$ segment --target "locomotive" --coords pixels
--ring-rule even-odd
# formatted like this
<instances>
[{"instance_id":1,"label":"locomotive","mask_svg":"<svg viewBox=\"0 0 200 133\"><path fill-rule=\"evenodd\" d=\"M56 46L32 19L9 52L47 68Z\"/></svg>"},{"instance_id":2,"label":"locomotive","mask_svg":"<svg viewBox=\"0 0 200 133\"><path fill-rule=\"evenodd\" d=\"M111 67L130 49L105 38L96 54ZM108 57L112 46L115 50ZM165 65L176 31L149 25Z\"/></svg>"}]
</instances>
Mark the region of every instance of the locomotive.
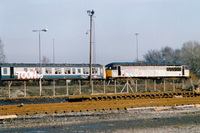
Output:
<instances>
[{"instance_id":1,"label":"locomotive","mask_svg":"<svg viewBox=\"0 0 200 133\"><path fill-rule=\"evenodd\" d=\"M131 78L174 78L172 77L179 78L188 78L189 76L189 71L188 66L181 63L151 63L143 62L145 63L133 62L113 62L115 63L110 63L105 66L98 64L93 64L92 67L92 79L102 79ZM36 80L41 78L46 80L61 79L71 80L76 79L88 79L89 77L89 64L37 64L9 63L1 63L0 66L0 80L29 80L34 79Z\"/></svg>"},{"instance_id":2,"label":"locomotive","mask_svg":"<svg viewBox=\"0 0 200 133\"><path fill-rule=\"evenodd\" d=\"M189 71L188 66L181 63L159 63L137 62L115 62L113 63L108 64L104 67L106 67L106 77L109 78L130 78L128 77L135 78L176 78L188 78L189 76Z\"/></svg>"}]
</instances>

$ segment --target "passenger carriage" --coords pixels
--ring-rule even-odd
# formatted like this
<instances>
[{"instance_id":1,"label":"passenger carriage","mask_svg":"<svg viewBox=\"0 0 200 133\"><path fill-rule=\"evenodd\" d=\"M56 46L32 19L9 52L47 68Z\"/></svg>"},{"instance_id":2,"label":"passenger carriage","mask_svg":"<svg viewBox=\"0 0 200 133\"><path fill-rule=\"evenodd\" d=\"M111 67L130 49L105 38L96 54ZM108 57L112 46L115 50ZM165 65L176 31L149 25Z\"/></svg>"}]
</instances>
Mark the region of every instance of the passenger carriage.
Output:
<instances>
[{"instance_id":1,"label":"passenger carriage","mask_svg":"<svg viewBox=\"0 0 200 133\"><path fill-rule=\"evenodd\" d=\"M3 80L20 80L39 79L40 77L43 79L49 80L54 79L88 79L89 77L89 64L40 64L18 64L2 63L4 64L0 64L0 79ZM101 65L97 64L93 64L92 67L92 78L95 79L105 79L106 77L105 71L105 67ZM41 70L41 75L40 73Z\"/></svg>"},{"instance_id":2,"label":"passenger carriage","mask_svg":"<svg viewBox=\"0 0 200 133\"><path fill-rule=\"evenodd\" d=\"M136 78L173 78L171 77L180 78L188 78L189 76L189 71L188 66L181 63L151 63L143 62L145 63L131 62L114 62L116 63L111 63L105 66L106 68L106 77L109 78L124 78L122 77L129 78L129 77Z\"/></svg>"}]
</instances>

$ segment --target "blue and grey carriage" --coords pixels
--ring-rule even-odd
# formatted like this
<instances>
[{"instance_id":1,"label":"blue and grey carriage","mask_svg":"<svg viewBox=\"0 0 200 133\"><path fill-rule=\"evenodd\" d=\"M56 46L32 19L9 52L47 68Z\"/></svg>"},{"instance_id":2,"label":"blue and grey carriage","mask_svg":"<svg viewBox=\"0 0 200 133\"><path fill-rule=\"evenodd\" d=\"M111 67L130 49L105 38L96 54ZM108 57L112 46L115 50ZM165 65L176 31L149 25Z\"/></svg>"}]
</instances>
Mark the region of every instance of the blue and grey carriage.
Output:
<instances>
[{"instance_id":1,"label":"blue and grey carriage","mask_svg":"<svg viewBox=\"0 0 200 133\"><path fill-rule=\"evenodd\" d=\"M80 79L88 79L89 77L89 64L31 64L13 63L15 64L7 63L3 63L1 64L0 65L0 79L3 80L30 80L34 79L36 80L41 78L42 79L48 80L55 79ZM92 67L92 78L95 79L105 79L106 77L105 71L105 67L101 65L97 64L93 64Z\"/></svg>"}]
</instances>

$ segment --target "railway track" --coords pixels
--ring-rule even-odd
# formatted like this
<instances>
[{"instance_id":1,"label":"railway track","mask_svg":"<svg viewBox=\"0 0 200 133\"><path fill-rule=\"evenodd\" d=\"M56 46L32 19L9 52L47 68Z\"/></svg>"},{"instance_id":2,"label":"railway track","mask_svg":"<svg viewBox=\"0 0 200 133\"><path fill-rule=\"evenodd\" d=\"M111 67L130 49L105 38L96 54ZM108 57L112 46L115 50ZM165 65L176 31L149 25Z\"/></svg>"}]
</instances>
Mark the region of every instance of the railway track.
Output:
<instances>
[{"instance_id":1,"label":"railway track","mask_svg":"<svg viewBox=\"0 0 200 133\"><path fill-rule=\"evenodd\" d=\"M11 105L23 103L26 104L48 103L53 103L58 102L56 103L65 102L77 102L96 101L109 101L113 100L136 99L156 99L167 98L171 98L179 96L184 97L194 97L199 96L199 93L191 91L182 91L178 92L171 91L167 92L155 92L137 93L111 93L101 94L83 95L77 95L59 96L51 96L33 97L28 97L10 98L1 98L0 101L0 105L8 105L13 104Z\"/></svg>"},{"instance_id":2,"label":"railway track","mask_svg":"<svg viewBox=\"0 0 200 133\"><path fill-rule=\"evenodd\" d=\"M24 115L45 114L56 114L74 112L83 112L94 111L115 110L126 110L129 108L146 107L150 107L171 106L189 105L194 104L200 104L200 98L198 97L185 97L181 98L172 98L152 99L127 99L121 100L101 101L97 101L79 102L59 103L50 103L38 104L12 105L8 105L0 106L0 115L18 115L16 116Z\"/></svg>"}]
</instances>

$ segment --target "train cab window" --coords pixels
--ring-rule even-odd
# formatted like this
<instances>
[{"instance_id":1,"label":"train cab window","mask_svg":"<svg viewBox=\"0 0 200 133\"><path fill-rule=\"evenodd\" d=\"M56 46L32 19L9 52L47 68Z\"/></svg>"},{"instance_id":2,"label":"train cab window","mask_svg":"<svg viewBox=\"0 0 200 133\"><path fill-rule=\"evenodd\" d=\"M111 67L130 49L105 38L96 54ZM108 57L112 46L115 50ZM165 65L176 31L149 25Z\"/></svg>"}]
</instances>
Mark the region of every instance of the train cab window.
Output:
<instances>
[{"instance_id":1,"label":"train cab window","mask_svg":"<svg viewBox=\"0 0 200 133\"><path fill-rule=\"evenodd\" d=\"M89 68L83 68L83 74L89 74Z\"/></svg>"},{"instance_id":2,"label":"train cab window","mask_svg":"<svg viewBox=\"0 0 200 133\"><path fill-rule=\"evenodd\" d=\"M105 69L107 70L117 70L117 66L110 66Z\"/></svg>"},{"instance_id":3,"label":"train cab window","mask_svg":"<svg viewBox=\"0 0 200 133\"><path fill-rule=\"evenodd\" d=\"M64 72L65 70L65 74L71 74L71 68L65 68Z\"/></svg>"},{"instance_id":4,"label":"train cab window","mask_svg":"<svg viewBox=\"0 0 200 133\"><path fill-rule=\"evenodd\" d=\"M106 70L111 70L111 67L106 67Z\"/></svg>"},{"instance_id":5,"label":"train cab window","mask_svg":"<svg viewBox=\"0 0 200 133\"><path fill-rule=\"evenodd\" d=\"M52 74L52 69L50 68L45 68L46 75L47 74Z\"/></svg>"},{"instance_id":6,"label":"train cab window","mask_svg":"<svg viewBox=\"0 0 200 133\"><path fill-rule=\"evenodd\" d=\"M92 74L98 74L98 68L92 68Z\"/></svg>"},{"instance_id":7,"label":"train cab window","mask_svg":"<svg viewBox=\"0 0 200 133\"><path fill-rule=\"evenodd\" d=\"M115 70L117 70L117 68L118 67L114 66L110 69Z\"/></svg>"},{"instance_id":8,"label":"train cab window","mask_svg":"<svg viewBox=\"0 0 200 133\"><path fill-rule=\"evenodd\" d=\"M7 68L3 68L3 74L8 74L8 72Z\"/></svg>"},{"instance_id":9,"label":"train cab window","mask_svg":"<svg viewBox=\"0 0 200 133\"><path fill-rule=\"evenodd\" d=\"M72 68L72 74L76 74L76 68Z\"/></svg>"},{"instance_id":10,"label":"train cab window","mask_svg":"<svg viewBox=\"0 0 200 133\"><path fill-rule=\"evenodd\" d=\"M61 74L61 69L59 68L55 68L55 74Z\"/></svg>"}]
</instances>

